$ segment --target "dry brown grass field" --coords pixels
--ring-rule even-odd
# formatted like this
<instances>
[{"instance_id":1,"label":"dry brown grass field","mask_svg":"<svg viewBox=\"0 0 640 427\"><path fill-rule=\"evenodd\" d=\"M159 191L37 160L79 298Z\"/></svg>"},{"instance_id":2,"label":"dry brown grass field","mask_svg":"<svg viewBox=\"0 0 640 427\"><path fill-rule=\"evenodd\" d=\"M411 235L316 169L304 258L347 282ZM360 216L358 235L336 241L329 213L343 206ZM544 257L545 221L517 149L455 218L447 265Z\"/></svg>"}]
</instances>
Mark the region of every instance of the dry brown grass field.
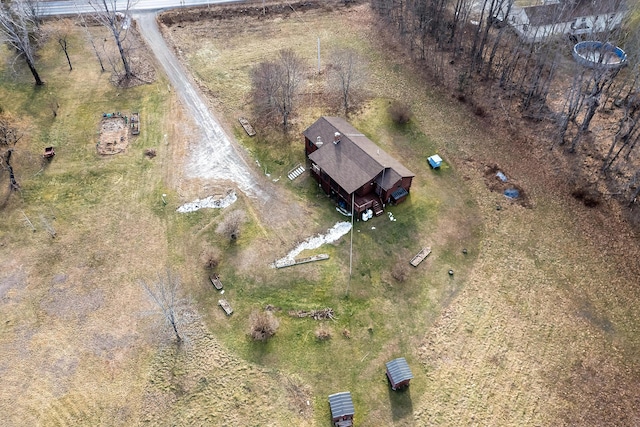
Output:
<instances>
[{"instance_id":1,"label":"dry brown grass field","mask_svg":"<svg viewBox=\"0 0 640 427\"><path fill-rule=\"evenodd\" d=\"M156 82L124 90L111 86L107 73L101 73L79 31L75 33L77 69L70 73L54 39L43 48L40 59L47 87L35 92L26 70L3 63L1 71L0 106L22 118L28 136L15 152L22 188L0 209L0 406L2 425L106 425L330 426L326 393L350 389L356 405L356 425L632 426L640 424L640 297L638 236L607 202L589 209L570 196L560 156L534 140L517 138L508 128L495 127L491 113L480 119L450 95L415 78L409 59L383 42L367 5L323 7L281 14L235 13L222 19L193 18L163 29L229 131L242 140L248 152L279 173L279 155L291 162L302 160L301 142L294 136L275 145L276 155L240 134L236 117L251 114L248 97L250 67L287 46L309 59L308 80L292 134L301 132L318 114L339 114L323 89L324 80L314 72L318 37L326 50L334 46L353 46L366 56L370 74L359 108L349 119L417 173L409 204L394 211L398 217L420 215L429 220L412 222L411 239L380 217L372 224L389 236L377 237L358 224L359 238L375 249L360 247L351 298L343 297L349 250L345 241L327 249L332 260L277 275L265 264L305 237L340 220L308 181L277 185L291 199L290 215L279 222L242 195L234 208L246 210L250 219L237 245L231 247L212 232L225 213L175 214L176 205L209 194L215 183L190 181L181 174L193 139L183 108L160 71ZM319 301L340 308L330 343L312 343L315 325L288 320L281 313L281 329L270 343L259 347L246 338L247 317L258 306L269 302L315 309ZM177 271L192 302L186 311L185 344L177 348L139 284L139 279L151 280L168 265ZM143 131L121 155L98 157L95 147L101 112L115 110L140 110ZM227 296L234 301L234 318L223 316L211 287L206 286L198 256L204 245L220 247ZM407 261L415 247L397 242L399 236L414 244L428 240L436 250L402 285L389 278L390 265ZM391 355L409 359L415 377L406 393L391 393L380 368ZM495 164L527 192L526 208L493 191L487 169ZM401 134L387 124L386 105L400 99L413 107L415 133ZM448 166L438 175L425 166L425 157L435 150L443 156ZM52 163L40 171L39 154L51 142L58 153ZM61 104L58 118L45 108L54 94ZM374 254L389 248L396 252L388 262ZM45 230L45 221L56 227L55 239ZM150 147L158 152L153 160L143 155ZM453 265L456 271L453 280L445 272ZM340 335L348 327L351 339ZM468 246L468 258L459 252Z\"/></svg>"}]
</instances>

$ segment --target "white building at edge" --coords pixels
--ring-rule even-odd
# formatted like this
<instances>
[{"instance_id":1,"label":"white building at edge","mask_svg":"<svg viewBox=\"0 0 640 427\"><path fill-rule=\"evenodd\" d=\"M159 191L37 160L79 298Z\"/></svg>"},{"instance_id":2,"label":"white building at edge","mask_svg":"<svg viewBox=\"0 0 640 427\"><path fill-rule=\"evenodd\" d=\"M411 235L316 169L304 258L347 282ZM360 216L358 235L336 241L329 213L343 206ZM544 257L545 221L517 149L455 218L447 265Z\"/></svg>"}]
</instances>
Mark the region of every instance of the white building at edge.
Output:
<instances>
[{"instance_id":1,"label":"white building at edge","mask_svg":"<svg viewBox=\"0 0 640 427\"><path fill-rule=\"evenodd\" d=\"M507 22L524 41L531 42L539 42L553 35L572 35L577 37L581 35L607 32L619 27L626 15L628 10L625 0L544 0L538 5L520 7L513 3L513 0L505 0L496 16L499 20Z\"/></svg>"}]
</instances>

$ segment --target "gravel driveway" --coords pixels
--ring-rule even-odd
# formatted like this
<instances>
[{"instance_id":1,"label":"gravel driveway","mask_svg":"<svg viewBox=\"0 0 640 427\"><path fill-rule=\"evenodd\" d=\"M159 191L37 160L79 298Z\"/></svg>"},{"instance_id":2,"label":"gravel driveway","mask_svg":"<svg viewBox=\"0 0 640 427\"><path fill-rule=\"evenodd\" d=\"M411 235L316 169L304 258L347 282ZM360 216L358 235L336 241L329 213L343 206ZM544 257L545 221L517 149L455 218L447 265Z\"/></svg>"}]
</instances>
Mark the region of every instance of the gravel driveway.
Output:
<instances>
[{"instance_id":1,"label":"gravel driveway","mask_svg":"<svg viewBox=\"0 0 640 427\"><path fill-rule=\"evenodd\" d=\"M201 140L195 145L185 168L186 177L212 180L233 182L244 193L248 196L257 198L264 202L269 201L270 197L268 193L258 185L257 178L216 119L210 111L200 95L197 87L188 73L182 66L161 35L156 19L156 13L135 13L134 18L137 22L140 33L165 71L170 81L193 120L194 124L201 129Z\"/></svg>"}]
</instances>

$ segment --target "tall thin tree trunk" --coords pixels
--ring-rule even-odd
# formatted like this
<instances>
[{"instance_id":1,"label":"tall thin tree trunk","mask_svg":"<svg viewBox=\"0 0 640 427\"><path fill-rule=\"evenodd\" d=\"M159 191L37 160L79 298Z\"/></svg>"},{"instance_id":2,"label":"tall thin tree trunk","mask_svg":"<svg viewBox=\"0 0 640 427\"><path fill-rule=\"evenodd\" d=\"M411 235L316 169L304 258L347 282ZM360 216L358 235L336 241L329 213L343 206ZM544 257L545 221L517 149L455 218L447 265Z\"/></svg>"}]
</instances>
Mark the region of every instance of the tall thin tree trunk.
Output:
<instances>
[{"instance_id":1,"label":"tall thin tree trunk","mask_svg":"<svg viewBox=\"0 0 640 427\"><path fill-rule=\"evenodd\" d=\"M42 81L32 60L30 59L25 55L26 62L35 80L35 84L38 86L44 85L44 82Z\"/></svg>"},{"instance_id":2,"label":"tall thin tree trunk","mask_svg":"<svg viewBox=\"0 0 640 427\"><path fill-rule=\"evenodd\" d=\"M71 72L73 70L71 61L68 53L67 46L67 42L64 38L60 38L58 41L65 54Z\"/></svg>"},{"instance_id":3,"label":"tall thin tree trunk","mask_svg":"<svg viewBox=\"0 0 640 427\"><path fill-rule=\"evenodd\" d=\"M15 191L19 189L20 187L15 178L14 172L10 162L11 155L13 150L9 149L6 153L5 156L5 162L7 166L8 172L9 170L10 184L10 189L11 191Z\"/></svg>"},{"instance_id":4,"label":"tall thin tree trunk","mask_svg":"<svg viewBox=\"0 0 640 427\"><path fill-rule=\"evenodd\" d=\"M133 75L130 65L121 41L118 35L114 32L114 35L124 68L125 72L125 79L130 79Z\"/></svg>"}]
</instances>

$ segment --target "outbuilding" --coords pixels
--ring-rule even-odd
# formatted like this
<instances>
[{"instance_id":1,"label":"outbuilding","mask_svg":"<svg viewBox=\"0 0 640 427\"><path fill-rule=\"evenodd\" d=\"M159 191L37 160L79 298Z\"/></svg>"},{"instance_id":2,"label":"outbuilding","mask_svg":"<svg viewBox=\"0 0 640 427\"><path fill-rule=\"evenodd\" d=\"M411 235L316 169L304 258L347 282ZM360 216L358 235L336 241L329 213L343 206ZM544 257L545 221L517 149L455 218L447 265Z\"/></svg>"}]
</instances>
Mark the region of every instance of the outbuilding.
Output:
<instances>
[{"instance_id":1,"label":"outbuilding","mask_svg":"<svg viewBox=\"0 0 640 427\"><path fill-rule=\"evenodd\" d=\"M353 426L354 406L350 392L341 392L329 395L329 402L333 425L336 427L349 427Z\"/></svg>"},{"instance_id":2,"label":"outbuilding","mask_svg":"<svg viewBox=\"0 0 640 427\"><path fill-rule=\"evenodd\" d=\"M404 357L401 357L390 361L386 363L386 373L391 385L392 389L395 390L403 388L408 387L410 381L413 377L412 373Z\"/></svg>"},{"instance_id":3,"label":"outbuilding","mask_svg":"<svg viewBox=\"0 0 640 427\"><path fill-rule=\"evenodd\" d=\"M437 154L431 155L433 156L428 157L428 161L431 167L435 169L440 167L442 163L442 158Z\"/></svg>"}]
</instances>

